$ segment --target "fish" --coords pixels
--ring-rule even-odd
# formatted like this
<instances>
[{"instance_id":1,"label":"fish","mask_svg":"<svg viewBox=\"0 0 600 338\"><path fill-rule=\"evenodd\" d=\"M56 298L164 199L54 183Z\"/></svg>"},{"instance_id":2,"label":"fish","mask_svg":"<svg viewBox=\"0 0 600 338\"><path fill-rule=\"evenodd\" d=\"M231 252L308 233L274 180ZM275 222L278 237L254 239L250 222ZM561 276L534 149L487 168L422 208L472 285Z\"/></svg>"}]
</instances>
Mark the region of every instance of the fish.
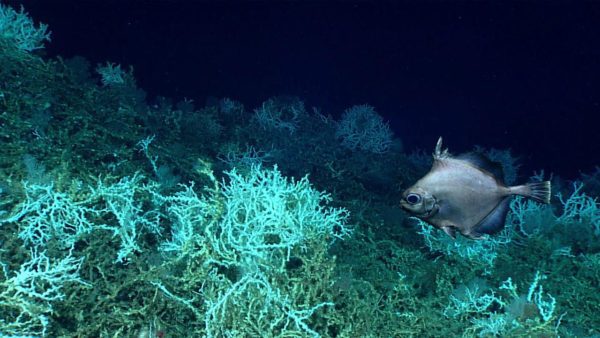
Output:
<instances>
[{"instance_id":1,"label":"fish","mask_svg":"<svg viewBox=\"0 0 600 338\"><path fill-rule=\"evenodd\" d=\"M442 136L437 142L433 156L433 163L429 172L401 194L400 207L413 216L422 220L443 231L452 238L456 238L457 232L470 239L483 239L500 231L505 227L506 217L510 208L511 197L517 195L532 199L541 203L549 204L551 196L551 185L550 181L534 182L513 186L504 185L502 168L500 163L492 161L483 154L476 152L470 152L456 156L452 156L447 149L442 150Z\"/></svg>"}]
</instances>

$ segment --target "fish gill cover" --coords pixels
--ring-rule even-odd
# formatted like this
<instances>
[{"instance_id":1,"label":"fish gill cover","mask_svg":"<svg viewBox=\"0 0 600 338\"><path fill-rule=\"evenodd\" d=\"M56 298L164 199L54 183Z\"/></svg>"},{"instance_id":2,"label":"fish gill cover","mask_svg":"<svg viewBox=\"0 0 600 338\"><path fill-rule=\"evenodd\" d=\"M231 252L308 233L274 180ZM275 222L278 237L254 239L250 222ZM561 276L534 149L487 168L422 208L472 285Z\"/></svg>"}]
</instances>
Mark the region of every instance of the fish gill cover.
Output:
<instances>
[{"instance_id":1,"label":"fish gill cover","mask_svg":"<svg viewBox=\"0 0 600 338\"><path fill-rule=\"evenodd\" d=\"M568 181L557 172L529 171L530 153L482 146L474 149L502 165L506 182L524 178L534 182L551 178L555 193L549 206L514 197L503 231L481 240L454 239L399 210L400 193L428 171L436 138L425 139L426 151L400 139L415 139L396 130L385 111L351 98L343 109L331 112L295 96L285 95L251 99L251 106L227 97L209 99L204 105L187 98L148 97L136 77L148 78L133 65L108 59L91 62L80 56L63 57L43 52L62 37L40 21L65 8L65 3L51 3L57 8L39 7L34 18L18 4L0 3L0 337L309 337L546 336L589 337L600 336L600 210L596 199L600 190L600 169ZM410 127L416 135L429 135L423 128L441 129L425 116L423 122ZM287 12L289 8L254 4L271 13ZM117 3L87 4L102 9ZM532 138L537 147L545 148L544 141ZM205 11L224 8L205 4ZM109 53L96 44L98 54ZM452 145L452 131L445 138ZM484 138L472 143L489 143Z\"/></svg>"}]
</instances>

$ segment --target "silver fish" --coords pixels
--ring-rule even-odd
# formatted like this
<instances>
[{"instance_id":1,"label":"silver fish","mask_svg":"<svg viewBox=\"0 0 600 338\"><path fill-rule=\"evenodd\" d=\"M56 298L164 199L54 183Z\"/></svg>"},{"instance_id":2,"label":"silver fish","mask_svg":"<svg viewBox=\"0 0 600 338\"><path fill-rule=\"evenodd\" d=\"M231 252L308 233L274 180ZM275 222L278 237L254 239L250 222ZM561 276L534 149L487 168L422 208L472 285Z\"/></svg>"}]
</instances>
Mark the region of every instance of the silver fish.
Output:
<instances>
[{"instance_id":1,"label":"silver fish","mask_svg":"<svg viewBox=\"0 0 600 338\"><path fill-rule=\"evenodd\" d=\"M478 153L468 153L454 157L449 154L447 149L442 151L442 137L438 141L433 155L434 161L431 170L414 185L403 192L400 206L410 214L442 230L455 239L457 231L466 237L473 239L480 239L486 234L493 234L503 229L510 201L512 195L518 195L533 199L542 203L550 203L551 185L549 181L531 183L515 186L506 186L503 182L503 174L499 163L493 162L483 155Z\"/></svg>"}]
</instances>

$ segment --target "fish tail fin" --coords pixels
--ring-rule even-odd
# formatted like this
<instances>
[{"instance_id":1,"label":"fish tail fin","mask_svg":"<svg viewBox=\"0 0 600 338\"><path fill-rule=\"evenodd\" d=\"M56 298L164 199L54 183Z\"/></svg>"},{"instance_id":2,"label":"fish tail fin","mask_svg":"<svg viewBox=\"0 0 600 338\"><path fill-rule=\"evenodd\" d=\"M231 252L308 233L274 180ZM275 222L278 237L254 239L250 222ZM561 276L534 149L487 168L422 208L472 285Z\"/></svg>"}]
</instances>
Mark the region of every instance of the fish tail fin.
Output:
<instances>
[{"instance_id":1,"label":"fish tail fin","mask_svg":"<svg viewBox=\"0 0 600 338\"><path fill-rule=\"evenodd\" d=\"M531 182L521 186L511 187L511 191L516 194L529 198L533 199L541 203L549 204L551 196L551 181L543 181L541 182Z\"/></svg>"}]
</instances>

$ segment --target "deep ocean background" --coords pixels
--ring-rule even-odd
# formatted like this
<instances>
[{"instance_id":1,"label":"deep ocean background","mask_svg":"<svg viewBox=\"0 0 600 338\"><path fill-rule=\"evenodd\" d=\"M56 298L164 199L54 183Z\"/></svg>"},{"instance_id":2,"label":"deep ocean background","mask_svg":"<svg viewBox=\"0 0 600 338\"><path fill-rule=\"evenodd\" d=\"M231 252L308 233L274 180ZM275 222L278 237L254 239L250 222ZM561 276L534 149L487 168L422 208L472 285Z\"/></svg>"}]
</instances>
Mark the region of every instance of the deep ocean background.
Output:
<instances>
[{"instance_id":1,"label":"deep ocean background","mask_svg":"<svg viewBox=\"0 0 600 338\"><path fill-rule=\"evenodd\" d=\"M83 56L95 64L109 61L134 67L139 86L147 91L151 98L157 95L178 99L189 98L201 104L213 97L230 97L254 108L272 95L297 95L309 106L321 107L324 112L338 117L350 105L368 103L389 121L396 135L403 140L406 150L420 148L430 152L438 136L443 135L448 146L456 152L470 150L476 144L486 147L511 148L521 159L524 176L542 168L566 178L575 178L581 172L590 172L598 162L600 143L598 139L600 104L600 3L546 2L534 3L410 2L239 2L171 1L8 1L12 5L23 4L31 16L50 25L53 40L45 50L52 56Z\"/></svg>"},{"instance_id":2,"label":"deep ocean background","mask_svg":"<svg viewBox=\"0 0 600 338\"><path fill-rule=\"evenodd\" d=\"M600 3L357 2L45 1L0 2L0 286L0 336L28 337L396 337L600 337L600 163L598 138ZM445 215L463 226L474 220L462 206L465 200L477 200L477 206L491 210L494 198L450 198L467 193L463 178L441 184L419 213L400 209L399 204L410 199L405 192L431 169L431 153L439 135L453 154L475 149L501 164L506 184L551 180L551 197L546 205L522 198L510 198L502 230L476 242L463 235L454 238L427 223ZM436 194L457 185L459 192Z\"/></svg>"}]
</instances>

